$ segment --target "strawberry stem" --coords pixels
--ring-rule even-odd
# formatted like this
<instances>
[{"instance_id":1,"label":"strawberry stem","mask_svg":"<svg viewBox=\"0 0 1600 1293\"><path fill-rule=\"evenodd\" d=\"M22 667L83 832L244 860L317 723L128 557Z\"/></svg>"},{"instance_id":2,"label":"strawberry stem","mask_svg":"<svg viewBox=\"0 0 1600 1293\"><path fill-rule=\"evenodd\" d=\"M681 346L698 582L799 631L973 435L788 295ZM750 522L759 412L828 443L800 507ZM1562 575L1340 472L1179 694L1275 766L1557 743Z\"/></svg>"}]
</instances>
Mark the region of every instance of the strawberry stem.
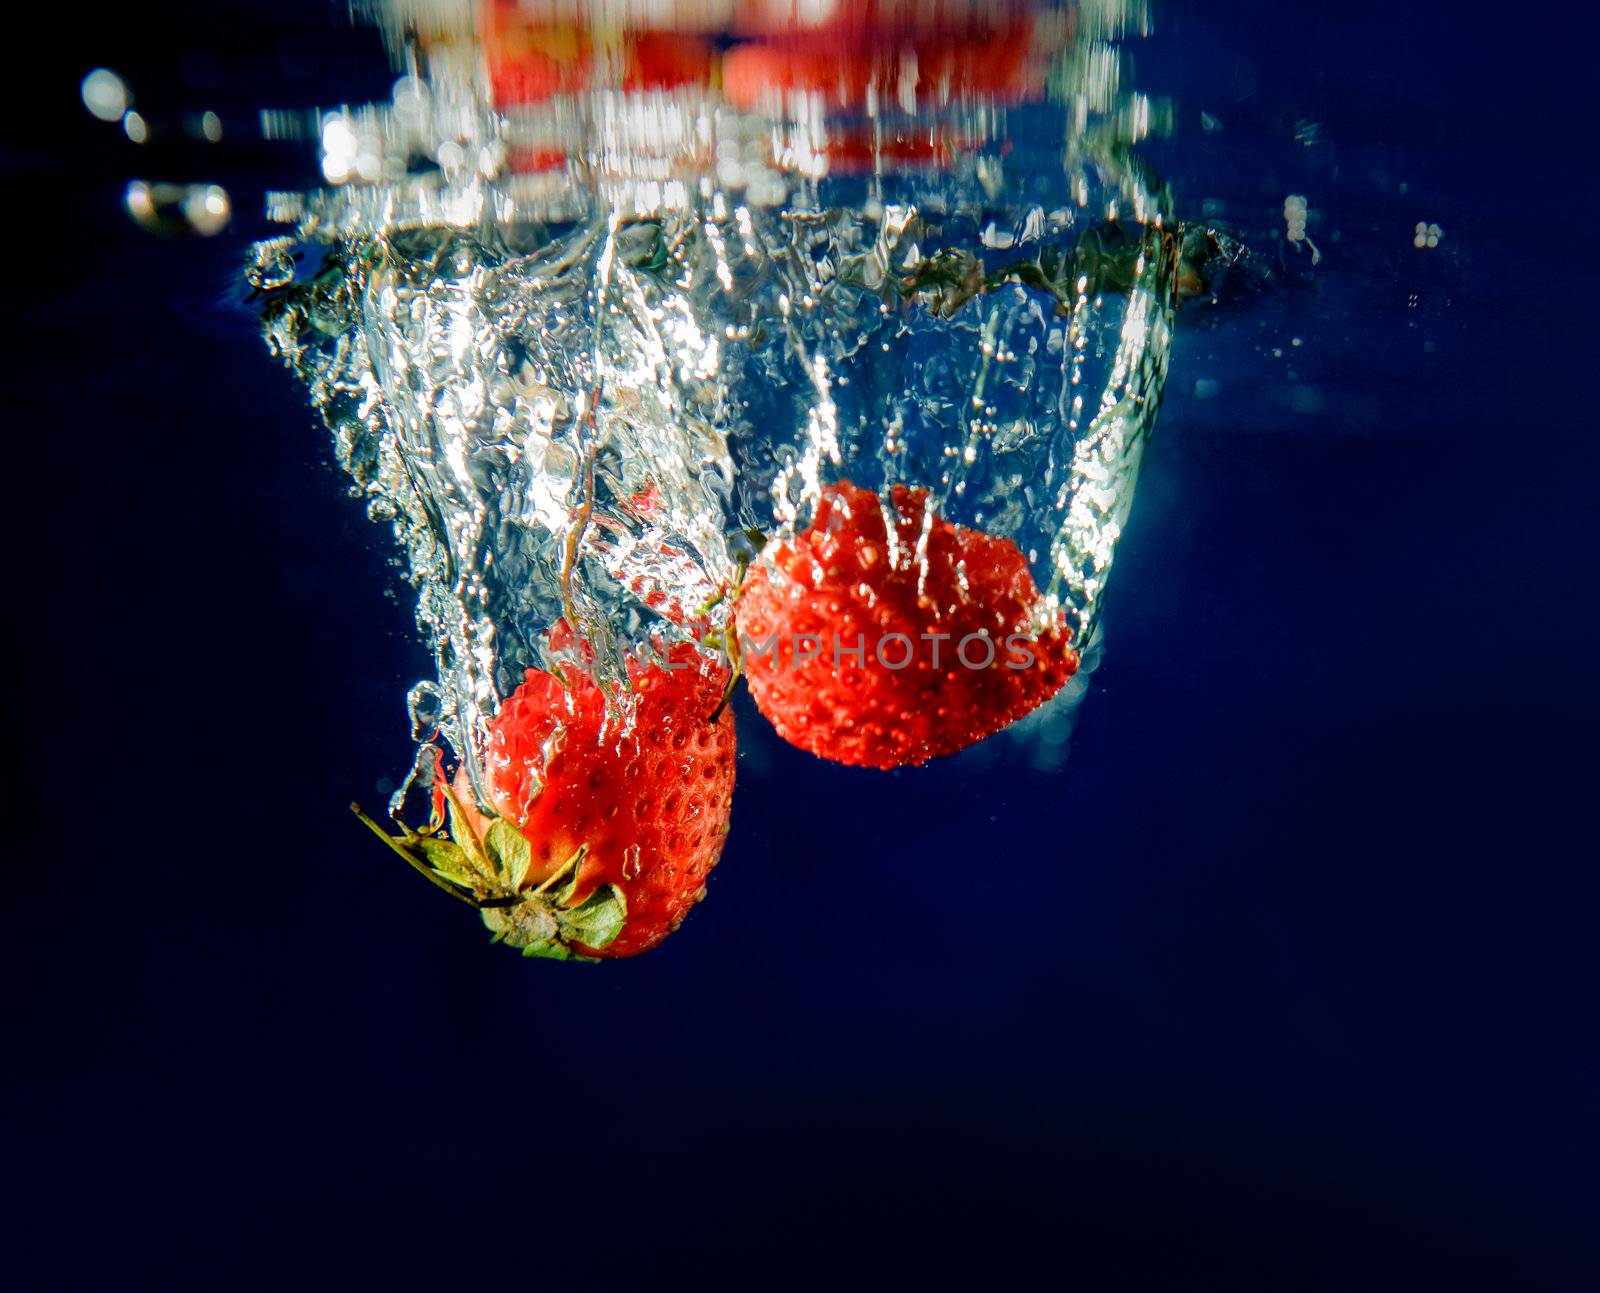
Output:
<instances>
[{"instance_id":1,"label":"strawberry stem","mask_svg":"<svg viewBox=\"0 0 1600 1293\"><path fill-rule=\"evenodd\" d=\"M735 661L730 677L719 702L707 721L715 725L730 702L738 681L742 673L742 661ZM736 649L728 652L731 661L737 653Z\"/></svg>"},{"instance_id":2,"label":"strawberry stem","mask_svg":"<svg viewBox=\"0 0 1600 1293\"><path fill-rule=\"evenodd\" d=\"M742 559L738 562L733 588L729 596L734 602L734 613L729 616L727 623L727 631L720 645L731 667L731 675L718 704L710 716L709 723L717 723L730 701L737 683L742 674L742 645L739 638L737 615L737 601L749 569L749 561ZM758 531L747 531L747 534L757 535ZM766 540L761 535L761 544Z\"/></svg>"},{"instance_id":3,"label":"strawberry stem","mask_svg":"<svg viewBox=\"0 0 1600 1293\"><path fill-rule=\"evenodd\" d=\"M403 837L397 839L364 812L358 803L351 802L350 807L355 816L380 839L411 866L431 882L460 900L476 908L488 905L507 905L492 900L488 903L439 874L429 863L413 854L406 846Z\"/></svg>"},{"instance_id":4,"label":"strawberry stem","mask_svg":"<svg viewBox=\"0 0 1600 1293\"><path fill-rule=\"evenodd\" d=\"M730 677L719 702L709 718L710 723L715 724L720 718L730 701L738 681L742 674L742 645L739 639L737 619L730 617L727 634L722 644L723 651L731 667Z\"/></svg>"}]
</instances>

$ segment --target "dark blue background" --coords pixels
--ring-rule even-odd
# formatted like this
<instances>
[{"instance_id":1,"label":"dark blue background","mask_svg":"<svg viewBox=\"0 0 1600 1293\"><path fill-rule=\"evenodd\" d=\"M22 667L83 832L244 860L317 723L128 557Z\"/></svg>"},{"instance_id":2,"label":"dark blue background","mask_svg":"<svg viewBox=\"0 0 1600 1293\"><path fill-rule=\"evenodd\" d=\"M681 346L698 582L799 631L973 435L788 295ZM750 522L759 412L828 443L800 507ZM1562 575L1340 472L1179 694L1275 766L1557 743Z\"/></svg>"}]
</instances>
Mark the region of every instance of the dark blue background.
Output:
<instances>
[{"instance_id":1,"label":"dark blue background","mask_svg":"<svg viewBox=\"0 0 1600 1293\"><path fill-rule=\"evenodd\" d=\"M73 14L9 72L33 108L8 138L7 471L12 553L14 802L5 878L5 1257L33 1285L165 1272L238 1283L508 1276L531 1286L696 1280L1034 1278L1092 1289L1594 1288L1596 1260L1595 658L1592 128L1580 63L1594 36L1583 10L1510 10L1493 24L1446 3L1287 5L1225 0L1167 9L1159 38L1138 52L1140 88L1179 95L1179 134L1160 149L1187 216L1210 198L1276 268L1269 292L1185 310L1164 417L1119 561L1104 656L1061 774L1036 775L1013 746L894 777L834 768L782 746L743 710L736 828L708 898L679 936L642 961L591 968L522 963L361 835L344 808L408 758L402 692L426 667L388 552L345 493L302 394L268 359L232 286L244 235L191 244L144 237L119 212L121 181L150 162L76 105L77 78L97 62L128 70L143 101L234 110L375 97L390 77L370 37L329 37L320 5L159 20ZM1321 267L1274 239L1287 193L1308 195ZM232 182L248 215L252 183L294 183L301 158L260 149ZM1420 219L1446 228L1435 253L1410 247Z\"/></svg>"}]
</instances>

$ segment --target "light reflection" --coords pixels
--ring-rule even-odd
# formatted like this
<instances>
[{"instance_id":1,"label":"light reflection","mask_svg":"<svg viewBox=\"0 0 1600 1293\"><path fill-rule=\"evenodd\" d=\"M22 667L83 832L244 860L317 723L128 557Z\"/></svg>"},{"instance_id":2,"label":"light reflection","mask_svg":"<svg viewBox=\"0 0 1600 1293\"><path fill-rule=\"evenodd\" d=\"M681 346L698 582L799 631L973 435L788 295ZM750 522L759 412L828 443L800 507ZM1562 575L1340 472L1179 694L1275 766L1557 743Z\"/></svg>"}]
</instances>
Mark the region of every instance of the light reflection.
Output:
<instances>
[{"instance_id":1,"label":"light reflection","mask_svg":"<svg viewBox=\"0 0 1600 1293\"><path fill-rule=\"evenodd\" d=\"M228 227L232 214L232 202L225 188L215 184L174 184L134 180L127 185L124 196L124 207L135 223L148 232L166 235L190 234L205 237L214 236Z\"/></svg>"},{"instance_id":2,"label":"light reflection","mask_svg":"<svg viewBox=\"0 0 1600 1293\"><path fill-rule=\"evenodd\" d=\"M125 83L115 72L105 68L96 68L86 75L81 84L81 96L86 108L98 119L112 123L119 122L132 103L132 96Z\"/></svg>"}]
</instances>

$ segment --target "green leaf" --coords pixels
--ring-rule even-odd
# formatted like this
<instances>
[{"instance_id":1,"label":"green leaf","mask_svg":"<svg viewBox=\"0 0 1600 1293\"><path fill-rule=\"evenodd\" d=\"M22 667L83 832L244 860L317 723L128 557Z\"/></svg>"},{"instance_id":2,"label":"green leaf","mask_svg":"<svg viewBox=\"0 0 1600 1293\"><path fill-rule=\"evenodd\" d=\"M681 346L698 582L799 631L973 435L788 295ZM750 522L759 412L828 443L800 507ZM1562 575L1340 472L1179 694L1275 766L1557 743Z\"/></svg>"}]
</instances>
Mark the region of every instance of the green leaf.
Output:
<instances>
[{"instance_id":1,"label":"green leaf","mask_svg":"<svg viewBox=\"0 0 1600 1293\"><path fill-rule=\"evenodd\" d=\"M554 894L553 901L558 907L566 908L572 905L582 875L589 847L585 844L579 849L575 859L569 859L570 869L569 877L564 885Z\"/></svg>"},{"instance_id":2,"label":"green leaf","mask_svg":"<svg viewBox=\"0 0 1600 1293\"><path fill-rule=\"evenodd\" d=\"M538 957L557 960L565 960L572 959L572 954L560 941L532 944L521 948L523 957Z\"/></svg>"},{"instance_id":3,"label":"green leaf","mask_svg":"<svg viewBox=\"0 0 1600 1293\"><path fill-rule=\"evenodd\" d=\"M627 911L626 898L616 885L607 885L598 889L579 906L568 911L557 911L556 918L564 938L598 949L607 945L616 938L625 923Z\"/></svg>"},{"instance_id":4,"label":"green leaf","mask_svg":"<svg viewBox=\"0 0 1600 1293\"><path fill-rule=\"evenodd\" d=\"M491 863L484 856L483 851L450 786L446 783L445 788L450 821L450 833L462 851L465 865L478 875L478 881L488 881L494 878L490 868Z\"/></svg>"},{"instance_id":5,"label":"green leaf","mask_svg":"<svg viewBox=\"0 0 1600 1293\"><path fill-rule=\"evenodd\" d=\"M484 842L487 853L499 876L506 880L510 889L517 890L526 882L532 863L530 845L524 836L506 819L501 818L494 821L485 834Z\"/></svg>"},{"instance_id":6,"label":"green leaf","mask_svg":"<svg viewBox=\"0 0 1600 1293\"><path fill-rule=\"evenodd\" d=\"M465 888L473 889L477 880L462 848L447 840L420 836L414 839L413 844L423 855L429 865L439 874L448 880Z\"/></svg>"}]
</instances>

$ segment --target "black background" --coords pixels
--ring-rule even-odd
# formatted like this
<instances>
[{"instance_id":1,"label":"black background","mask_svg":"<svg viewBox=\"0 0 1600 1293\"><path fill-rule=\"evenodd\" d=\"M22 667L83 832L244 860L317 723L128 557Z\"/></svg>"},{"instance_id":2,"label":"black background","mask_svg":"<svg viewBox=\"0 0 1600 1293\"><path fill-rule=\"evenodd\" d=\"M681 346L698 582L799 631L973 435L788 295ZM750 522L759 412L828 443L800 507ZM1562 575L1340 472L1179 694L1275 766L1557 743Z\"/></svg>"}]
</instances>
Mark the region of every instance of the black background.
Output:
<instances>
[{"instance_id":1,"label":"black background","mask_svg":"<svg viewBox=\"0 0 1600 1293\"><path fill-rule=\"evenodd\" d=\"M5 463L11 545L12 821L4 872L4 1255L26 1286L154 1277L240 1285L504 1278L531 1285L709 1282L1033 1280L1097 1289L1595 1288L1596 1275L1595 640L1592 131L1582 63L1593 36L1586 9L1509 10L1490 20L1443 3L1292 6L1221 0L1169 8L1138 62L1140 87L1179 96L1179 133L1160 150L1187 215L1211 197L1283 271L1264 297L1185 310L1164 416L1118 566L1105 650L1062 773L1033 773L1015 744L893 777L826 766L781 745L745 710L734 834L707 901L677 938L641 961L591 968L520 962L364 838L344 808L407 762L403 691L426 667L388 551L346 494L303 396L265 354L235 283L262 185L304 183L304 153L225 143L226 169L194 145L142 152L81 109L78 79L98 63L126 72L149 118L211 105L240 138L256 107L378 98L393 78L371 33L338 32L331 6L55 8L8 49ZM228 181L241 217L210 242L149 238L121 213L123 183L167 176ZM1324 262L1314 273L1276 237L1285 193L1307 193ZM1417 219L1445 227L1435 253L1410 246Z\"/></svg>"}]
</instances>

